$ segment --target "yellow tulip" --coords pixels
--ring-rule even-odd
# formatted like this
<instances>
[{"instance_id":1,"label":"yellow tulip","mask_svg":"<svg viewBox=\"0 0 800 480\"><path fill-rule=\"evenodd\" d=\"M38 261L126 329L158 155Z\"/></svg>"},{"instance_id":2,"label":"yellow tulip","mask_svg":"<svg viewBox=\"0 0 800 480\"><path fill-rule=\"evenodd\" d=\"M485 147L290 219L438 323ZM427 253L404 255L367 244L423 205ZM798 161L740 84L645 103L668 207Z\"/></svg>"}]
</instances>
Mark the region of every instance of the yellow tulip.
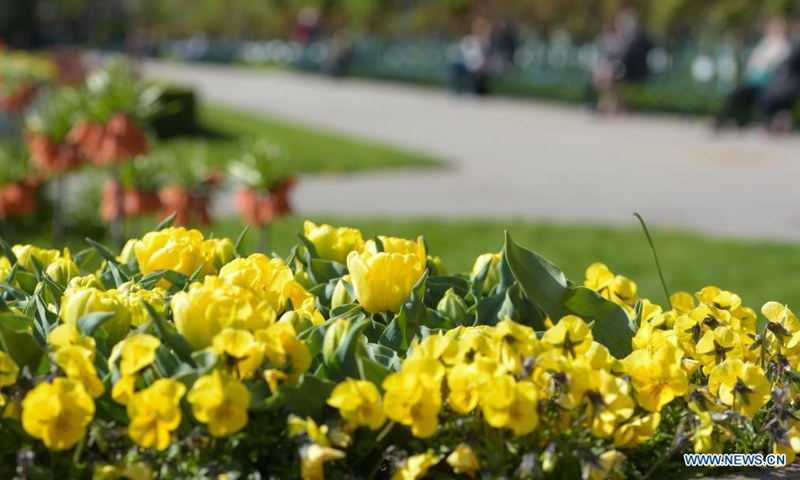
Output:
<instances>
[{"instance_id":1,"label":"yellow tulip","mask_svg":"<svg viewBox=\"0 0 800 480\"><path fill-rule=\"evenodd\" d=\"M231 239L227 238L214 238L203 241L202 247L205 263L208 267L208 272L217 272L225 265L234 259L236 255L235 245Z\"/></svg>"},{"instance_id":2,"label":"yellow tulip","mask_svg":"<svg viewBox=\"0 0 800 480\"><path fill-rule=\"evenodd\" d=\"M176 293L170 301L176 328L192 349L199 350L210 346L214 337L225 328L238 328L252 332L266 327L275 322L275 311L270 305L248 289L226 283L217 277L209 276L202 283L197 282L190 285L189 290Z\"/></svg>"},{"instance_id":3,"label":"yellow tulip","mask_svg":"<svg viewBox=\"0 0 800 480\"><path fill-rule=\"evenodd\" d=\"M145 275L162 270L170 270L178 272L188 277L193 275L196 271L201 270L202 274L211 274L215 272L212 265L207 262L203 234L197 230L188 230L182 227L171 227L159 231L149 232L140 240L136 242L134 249L140 271ZM166 279L161 279L158 284L163 288L168 288L170 284Z\"/></svg>"},{"instance_id":4,"label":"yellow tulip","mask_svg":"<svg viewBox=\"0 0 800 480\"><path fill-rule=\"evenodd\" d=\"M355 295L362 307L369 313L377 313L398 312L403 304L410 298L412 289L425 272L425 262L416 255L405 255L397 253L363 253L351 252L347 260L347 264L353 283Z\"/></svg>"},{"instance_id":5,"label":"yellow tulip","mask_svg":"<svg viewBox=\"0 0 800 480\"><path fill-rule=\"evenodd\" d=\"M66 450L71 448L79 442L85 436L87 428L95 413L95 405L93 400L81 383L68 378L55 378L52 383L41 383L28 392L22 402L22 424L25 431L34 438L41 439L47 447L53 450Z\"/></svg>"},{"instance_id":6,"label":"yellow tulip","mask_svg":"<svg viewBox=\"0 0 800 480\"><path fill-rule=\"evenodd\" d=\"M47 269L50 265L60 258L64 257L69 259L69 252L65 250L63 253L58 250L54 250L43 249L30 245L16 245L12 247L12 251L16 257L18 265L30 272L35 272L33 257L35 258L43 269Z\"/></svg>"},{"instance_id":7,"label":"yellow tulip","mask_svg":"<svg viewBox=\"0 0 800 480\"><path fill-rule=\"evenodd\" d=\"M304 222L304 236L312 242L320 258L333 261L344 264L350 251L361 252L364 247L364 242L361 231L357 229L345 227L336 228L327 224L317 225L308 220Z\"/></svg>"},{"instance_id":8,"label":"yellow tulip","mask_svg":"<svg viewBox=\"0 0 800 480\"><path fill-rule=\"evenodd\" d=\"M217 370L212 373L199 378L194 384L186 399L191 404L194 417L199 421L208 425L209 431L213 436L222 437L234 434L244 428L248 420L248 410L251 396L249 390L243 383L228 375Z\"/></svg>"},{"instance_id":9,"label":"yellow tulip","mask_svg":"<svg viewBox=\"0 0 800 480\"><path fill-rule=\"evenodd\" d=\"M368 240L365 244L364 251L374 254L382 252L390 254L415 255L424 265L427 260L427 256L423 237L418 237L417 241L410 240L402 238L379 235L378 238L383 246L381 251L374 240Z\"/></svg>"},{"instance_id":10,"label":"yellow tulip","mask_svg":"<svg viewBox=\"0 0 800 480\"><path fill-rule=\"evenodd\" d=\"M102 324L98 329L105 334L107 345L114 345L124 338L129 333L131 322L131 314L122 299L122 295L116 290L103 291L92 287L84 288L70 288L65 293L62 303L60 313L61 319L73 328L78 330L79 320L84 316L91 313L112 313L113 317Z\"/></svg>"},{"instance_id":11,"label":"yellow tulip","mask_svg":"<svg viewBox=\"0 0 800 480\"><path fill-rule=\"evenodd\" d=\"M79 276L80 272L78 267L70 258L58 258L51 263L46 269L46 274L56 282L61 285L66 285L74 278Z\"/></svg>"},{"instance_id":12,"label":"yellow tulip","mask_svg":"<svg viewBox=\"0 0 800 480\"><path fill-rule=\"evenodd\" d=\"M280 259L272 259L262 254L255 254L245 258L235 259L220 269L219 278L227 284L244 288L253 292L261 298L279 314L283 312L289 299L293 292L296 281L290 268Z\"/></svg>"}]
</instances>

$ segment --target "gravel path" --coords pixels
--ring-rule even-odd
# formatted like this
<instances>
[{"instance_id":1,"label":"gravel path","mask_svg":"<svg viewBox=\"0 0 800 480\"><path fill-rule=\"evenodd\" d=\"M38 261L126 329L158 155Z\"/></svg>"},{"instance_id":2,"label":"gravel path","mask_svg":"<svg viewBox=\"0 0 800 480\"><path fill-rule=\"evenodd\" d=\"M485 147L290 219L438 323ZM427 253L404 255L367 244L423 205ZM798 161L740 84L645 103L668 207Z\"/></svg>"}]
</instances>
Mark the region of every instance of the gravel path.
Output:
<instances>
[{"instance_id":1,"label":"gravel path","mask_svg":"<svg viewBox=\"0 0 800 480\"><path fill-rule=\"evenodd\" d=\"M456 98L446 92L355 80L337 81L290 72L258 71L211 66L153 63L145 66L150 75L195 86L207 101L434 154L450 162L450 168L304 177L296 193L296 204L301 214L391 215L460 218L520 218L634 225L633 211L641 212L651 225L688 228L712 234L800 240L800 136L773 139L756 132L730 133L715 138L704 121L648 116L603 119L574 108L535 102L496 98ZM230 197L224 197L218 207L228 210Z\"/></svg>"}]
</instances>

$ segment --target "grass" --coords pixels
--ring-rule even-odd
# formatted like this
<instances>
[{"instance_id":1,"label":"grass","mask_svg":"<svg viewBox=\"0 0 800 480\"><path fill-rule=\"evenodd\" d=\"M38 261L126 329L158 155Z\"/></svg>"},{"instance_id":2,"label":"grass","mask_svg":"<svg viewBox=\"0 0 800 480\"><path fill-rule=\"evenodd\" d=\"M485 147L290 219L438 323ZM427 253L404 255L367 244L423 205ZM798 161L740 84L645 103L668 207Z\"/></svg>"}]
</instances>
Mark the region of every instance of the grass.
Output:
<instances>
[{"instance_id":1,"label":"grass","mask_svg":"<svg viewBox=\"0 0 800 480\"><path fill-rule=\"evenodd\" d=\"M244 112L232 109L206 105L201 105L198 112L200 134L195 138L185 138L165 139L155 150L170 150L176 152L179 158L192 154L197 139L207 146L207 159L214 166L223 167L230 159L240 157L242 140L248 138L258 139L267 138L289 152L292 171L300 173L333 173L388 168L433 166L441 164L439 160L425 154L413 152L371 141L353 138Z\"/></svg>"}]
</instances>

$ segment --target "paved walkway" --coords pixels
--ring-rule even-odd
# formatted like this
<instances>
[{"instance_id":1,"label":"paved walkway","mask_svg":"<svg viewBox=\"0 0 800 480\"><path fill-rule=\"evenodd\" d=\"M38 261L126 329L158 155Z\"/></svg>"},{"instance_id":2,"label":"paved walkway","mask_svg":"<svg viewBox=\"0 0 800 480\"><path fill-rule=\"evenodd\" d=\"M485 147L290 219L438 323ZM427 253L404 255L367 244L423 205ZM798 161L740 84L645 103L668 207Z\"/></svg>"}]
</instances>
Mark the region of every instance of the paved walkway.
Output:
<instances>
[{"instance_id":1,"label":"paved walkway","mask_svg":"<svg viewBox=\"0 0 800 480\"><path fill-rule=\"evenodd\" d=\"M303 178L295 200L300 214L379 215L472 218L507 217L634 225L633 211L641 212L651 225L682 227L720 235L800 239L800 136L773 140L754 132L714 137L703 121L650 116L600 119L578 109L535 102L496 98L483 99L455 98L446 92L355 80L337 81L294 73L152 63L147 68L151 75L193 85L207 101L435 154L450 162L451 168L435 170L412 170Z\"/></svg>"}]
</instances>

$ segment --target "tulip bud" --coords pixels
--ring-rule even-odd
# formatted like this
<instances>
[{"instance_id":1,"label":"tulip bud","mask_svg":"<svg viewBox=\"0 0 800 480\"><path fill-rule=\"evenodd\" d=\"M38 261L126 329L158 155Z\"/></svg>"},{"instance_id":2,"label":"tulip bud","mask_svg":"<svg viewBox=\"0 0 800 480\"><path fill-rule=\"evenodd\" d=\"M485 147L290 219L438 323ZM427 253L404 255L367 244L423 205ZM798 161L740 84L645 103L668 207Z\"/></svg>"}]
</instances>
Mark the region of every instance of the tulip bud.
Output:
<instances>
[{"instance_id":1,"label":"tulip bud","mask_svg":"<svg viewBox=\"0 0 800 480\"><path fill-rule=\"evenodd\" d=\"M278 321L291 324L297 332L303 331L313 326L311 319L302 314L302 312L295 310L285 312Z\"/></svg>"},{"instance_id":2,"label":"tulip bud","mask_svg":"<svg viewBox=\"0 0 800 480\"><path fill-rule=\"evenodd\" d=\"M437 311L443 316L452 322L456 325L463 325L468 307L465 301L459 296L455 292L453 288L450 288L445 294L439 302L437 306Z\"/></svg>"},{"instance_id":3,"label":"tulip bud","mask_svg":"<svg viewBox=\"0 0 800 480\"><path fill-rule=\"evenodd\" d=\"M438 256L427 256L427 264L430 271L430 276L441 276L447 274L447 270L442 259Z\"/></svg>"},{"instance_id":4,"label":"tulip bud","mask_svg":"<svg viewBox=\"0 0 800 480\"><path fill-rule=\"evenodd\" d=\"M342 277L337 283L334 289L331 300L331 308L333 309L343 305L349 304L353 302L353 301L348 291L345 280Z\"/></svg>"},{"instance_id":5,"label":"tulip bud","mask_svg":"<svg viewBox=\"0 0 800 480\"><path fill-rule=\"evenodd\" d=\"M323 342L323 349L322 349L324 361L327 364L331 363L336 353L336 351L349 330L351 325L347 320L339 319L327 328Z\"/></svg>"},{"instance_id":6,"label":"tulip bud","mask_svg":"<svg viewBox=\"0 0 800 480\"><path fill-rule=\"evenodd\" d=\"M499 283L499 270L498 266L500 261L500 254L494 253L486 253L478 257L473 267L471 275L473 279L485 268L486 264L490 264L483 286L483 293L488 294L494 286Z\"/></svg>"},{"instance_id":7,"label":"tulip bud","mask_svg":"<svg viewBox=\"0 0 800 480\"><path fill-rule=\"evenodd\" d=\"M56 282L61 285L66 285L74 278L80 275L78 266L71 260L67 258L61 258L56 260L47 267L46 274Z\"/></svg>"}]
</instances>

